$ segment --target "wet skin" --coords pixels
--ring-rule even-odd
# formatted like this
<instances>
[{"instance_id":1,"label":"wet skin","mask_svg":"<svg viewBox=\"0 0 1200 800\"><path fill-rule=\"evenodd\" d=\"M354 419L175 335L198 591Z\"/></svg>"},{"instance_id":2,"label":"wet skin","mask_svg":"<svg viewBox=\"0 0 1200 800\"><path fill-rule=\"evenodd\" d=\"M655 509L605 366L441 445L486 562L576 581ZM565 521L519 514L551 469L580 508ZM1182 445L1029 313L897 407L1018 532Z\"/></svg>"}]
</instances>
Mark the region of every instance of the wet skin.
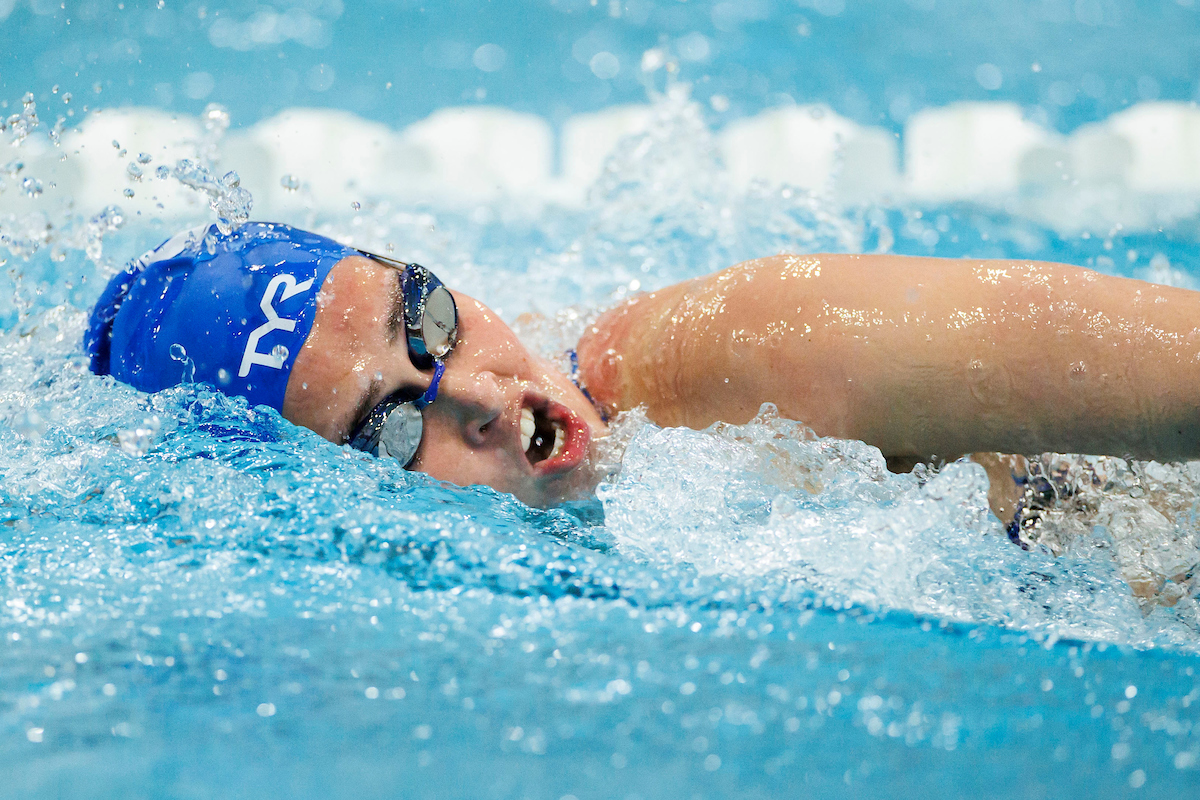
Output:
<instances>
[{"instance_id":1,"label":"wet skin","mask_svg":"<svg viewBox=\"0 0 1200 800\"><path fill-rule=\"evenodd\" d=\"M459 485L482 484L512 494L529 505L545 506L560 501L580 491L591 438L606 432L597 411L568 378L548 362L531 354L492 310L464 294L452 291L459 313L459 342L448 358L436 401L423 410L424 437L411 468ZM282 415L333 442L344 444L363 418L376 404L399 390L412 390L411 397L428 387L432 372L419 371L410 361L403 332L396 335L388 328L400 290L397 271L356 255L341 260L328 275L318 297L314 325L289 377ZM555 424L562 427L566 440L558 457L531 461L521 446L520 421L523 406L536 414L540 425Z\"/></svg>"},{"instance_id":2,"label":"wet skin","mask_svg":"<svg viewBox=\"0 0 1200 800\"><path fill-rule=\"evenodd\" d=\"M1054 263L867 255L820 254L764 258L633 298L605 313L578 342L581 377L597 401L614 410L642 406L655 423L702 428L718 420L740 424L752 418L764 401L776 403L784 417L805 422L821 435L863 440L896 460L950 459L976 452L1030 453L1055 452L1103 454L1161 460L1200 458L1200 294Z\"/></svg>"},{"instance_id":3,"label":"wet skin","mask_svg":"<svg viewBox=\"0 0 1200 800\"><path fill-rule=\"evenodd\" d=\"M577 345L582 376L594 397L612 411L643 406L654 423L702 428L717 420L742 424L765 402L775 402L784 416L808 423L818 434L863 440L893 459L948 459L975 452L1084 452L1163 460L1200 457L1200 293L1112 277L1061 264L844 255L768 257L632 299L603 314ZM458 293L461 343L448 358L440 396L424 413L426 435L413 467L458 484L486 484L535 505L551 504L579 486L589 438L604 428L588 400L555 368L530 354L491 310ZM430 377L411 366L403 338L388 331L398 285L395 271L353 256L336 265L322 289L314 328L291 373L283 410L285 417L341 444L373 405L400 388L423 390ZM520 444L521 408L536 413L542 431L555 421L567 432L566 445L555 458L527 457Z\"/></svg>"}]
</instances>

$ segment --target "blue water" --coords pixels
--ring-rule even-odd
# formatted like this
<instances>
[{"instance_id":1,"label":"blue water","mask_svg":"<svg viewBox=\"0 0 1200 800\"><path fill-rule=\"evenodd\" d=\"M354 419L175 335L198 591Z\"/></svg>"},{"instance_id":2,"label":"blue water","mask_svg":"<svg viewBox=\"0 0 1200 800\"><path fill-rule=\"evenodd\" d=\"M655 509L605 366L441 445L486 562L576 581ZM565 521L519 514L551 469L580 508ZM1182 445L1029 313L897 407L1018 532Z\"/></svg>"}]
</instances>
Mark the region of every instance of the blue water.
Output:
<instances>
[{"instance_id":1,"label":"blue water","mask_svg":"<svg viewBox=\"0 0 1200 800\"><path fill-rule=\"evenodd\" d=\"M783 103L821 101L857 121L897 126L919 108L961 100L1010 99L1034 107L1055 127L1068 130L1144 99L1194 100L1198 93L1199 6L1190 0L977 0L966 6L952 0L619 0L516 0L484 3L473 0L274 0L262 3L173 0L118 3L114 0L4 0L0 7L6 46L0 56L0 93L12 103L28 90L47 100L54 84L92 106L149 105L195 114L213 99L228 106L241 126L296 104L341 108L395 125L411 122L442 106L485 101L561 120L566 114L645 99L636 66L643 50L699 33L707 42L682 61L683 77L696 82L698 98L724 94L732 101L725 120ZM503 68L485 72L473 66L473 52L484 43L498 44L506 54ZM586 65L599 50L614 53L624 68L613 78L598 78ZM985 89L974 76L981 62L1000 68L1002 84Z\"/></svg>"},{"instance_id":2,"label":"blue water","mask_svg":"<svg viewBox=\"0 0 1200 800\"><path fill-rule=\"evenodd\" d=\"M0 218L0 232L42 243L33 254L4 252L0 321L0 797L863 797L1122 797L1144 792L1191 796L1200 771L1200 604L1192 587L1173 605L1139 605L1120 575L1119 547L1141 532L1148 550L1194 541L1200 475L1193 465L1128 465L1077 519L1081 532L1061 556L1013 546L987 508L983 471L965 462L917 476L887 474L878 452L860 443L822 439L766 410L755 423L701 432L655 428L633 413L619 421L598 496L560 509L536 510L487 489L449 487L328 443L265 412L196 385L147 396L87 372L79 345L85 310L115 266L195 219L87 223L101 209L79 208L47 229ZM661 99L654 135L625 141L585 207L522 215L501 204L465 212L407 204L404 191L359 209L319 210L310 223L371 248L392 241L447 280L493 302L535 347L553 355L590 310L638 286L649 289L769 252L839 250L1058 259L1145 278L1153 255L1181 282L1200 279L1191 217L1159 231L1065 234L984 205L836 207L829 200L768 185L734 193L714 152L706 86L724 80L734 115L772 102L735 82L738 63L815 64L816 76L776 67L781 89L840 104L855 86L886 114L891 80L919 81L925 102L985 95L970 66L839 56L856 29L875 42L891 31L914 47L988 22L933 2L865 6L825 2L770 5L721 39L717 4L658 2L641 23L583 3L494 4L458 27L459 6L400 11L384 26L376 4L294 4L331 25L324 47L289 41L246 51L213 45L197 5L136 6L19 4L0 24L6 42L19 42L0 71L9 104L55 80L102 107L130 101L193 113L217 100L244 126L286 105L328 103L397 125L493 80L486 99L554 116L647 95L615 80L601 100L561 70L573 43L594 26L613 31L631 52L697 30L721 44L710 63L689 65L693 101ZM1044 67L1105 75L1106 86L1153 76L1162 96L1186 97L1196 9L1188 4L1044 3L998 34L993 64L1037 50ZM409 103L385 103L360 67L367 51L396 66L409 38L433 30L446 39L496 42L543 83L417 62ZM261 78L272 88L305 58L335 65L333 86L261 93L238 82L249 67L284 61ZM1171 30L1137 59L1084 55L1119 34L1133 42ZM174 53L149 20L161 12L205 35ZM120 35L138 43L141 62L87 54ZM187 76L201 67L214 81L204 98L187 98ZM999 95L1033 105L1040 97L1023 76ZM1079 122L1101 106L1054 107ZM802 18L812 26L804 42L787 38ZM921 24L933 13L949 33Z\"/></svg>"}]
</instances>

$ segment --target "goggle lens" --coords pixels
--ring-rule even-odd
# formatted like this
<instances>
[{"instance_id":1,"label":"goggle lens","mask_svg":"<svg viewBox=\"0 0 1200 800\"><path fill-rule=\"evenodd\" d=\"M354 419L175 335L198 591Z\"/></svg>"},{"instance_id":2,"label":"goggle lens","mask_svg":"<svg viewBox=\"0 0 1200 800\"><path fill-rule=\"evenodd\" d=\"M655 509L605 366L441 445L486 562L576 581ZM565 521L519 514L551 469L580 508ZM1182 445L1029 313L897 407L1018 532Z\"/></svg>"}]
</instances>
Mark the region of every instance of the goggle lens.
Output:
<instances>
[{"instance_id":1,"label":"goggle lens","mask_svg":"<svg viewBox=\"0 0 1200 800\"><path fill-rule=\"evenodd\" d=\"M412 461L419 447L423 433L423 419L421 413L413 403L400 403L384 417L380 430L375 454L381 457L392 456L406 466Z\"/></svg>"},{"instance_id":2,"label":"goggle lens","mask_svg":"<svg viewBox=\"0 0 1200 800\"><path fill-rule=\"evenodd\" d=\"M457 333L457 311L452 295L444 286L439 284L426 297L421 329L425 347L429 355L436 359L443 359L449 354L455 342Z\"/></svg>"},{"instance_id":3,"label":"goggle lens","mask_svg":"<svg viewBox=\"0 0 1200 800\"><path fill-rule=\"evenodd\" d=\"M391 397L377 405L351 436L350 447L378 455L394 457L407 467L415 457L423 434L423 420L421 409L435 400L443 369L442 360L452 351L457 341L457 309L452 295L439 279L423 266L401 262L361 251L365 256L382 264L399 270L410 360L419 369L435 369L429 390L418 400L399 401Z\"/></svg>"}]
</instances>

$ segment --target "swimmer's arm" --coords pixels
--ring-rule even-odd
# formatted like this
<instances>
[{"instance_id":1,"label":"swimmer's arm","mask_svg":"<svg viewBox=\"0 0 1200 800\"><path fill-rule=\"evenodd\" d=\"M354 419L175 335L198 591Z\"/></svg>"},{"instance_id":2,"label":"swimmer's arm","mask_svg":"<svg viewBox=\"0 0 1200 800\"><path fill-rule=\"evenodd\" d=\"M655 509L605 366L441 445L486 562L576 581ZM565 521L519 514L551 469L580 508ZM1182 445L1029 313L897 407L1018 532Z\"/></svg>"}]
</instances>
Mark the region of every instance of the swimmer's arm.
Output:
<instances>
[{"instance_id":1,"label":"swimmer's arm","mask_svg":"<svg viewBox=\"0 0 1200 800\"><path fill-rule=\"evenodd\" d=\"M1077 267L1044 263L913 258L894 256L820 255L765 258L634 299L602 316L578 346L583 380L598 400L615 410L644 405L659 424L703 427L717 420L745 422L767 401L776 403L785 416L806 422L820 434L866 440L893 458L950 458L976 451L1105 453L1172 460L1200 455L1200 293L1105 276Z\"/></svg>"}]
</instances>

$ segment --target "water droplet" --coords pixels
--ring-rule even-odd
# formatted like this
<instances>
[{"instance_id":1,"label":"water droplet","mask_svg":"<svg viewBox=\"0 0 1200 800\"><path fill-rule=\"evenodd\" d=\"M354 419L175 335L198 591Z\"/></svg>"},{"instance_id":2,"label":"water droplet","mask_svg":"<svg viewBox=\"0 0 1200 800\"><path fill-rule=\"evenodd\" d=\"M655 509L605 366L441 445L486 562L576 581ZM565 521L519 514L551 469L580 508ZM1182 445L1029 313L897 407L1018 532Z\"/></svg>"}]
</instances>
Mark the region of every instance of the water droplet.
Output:
<instances>
[{"instance_id":1,"label":"water droplet","mask_svg":"<svg viewBox=\"0 0 1200 800\"><path fill-rule=\"evenodd\" d=\"M300 187L300 180L294 175L290 174L286 174L281 177L280 182L281 187L290 192L298 191Z\"/></svg>"},{"instance_id":2,"label":"water droplet","mask_svg":"<svg viewBox=\"0 0 1200 800\"><path fill-rule=\"evenodd\" d=\"M357 201L351 202L351 206L353 210L358 211L361 209L361 204Z\"/></svg>"},{"instance_id":3,"label":"water droplet","mask_svg":"<svg viewBox=\"0 0 1200 800\"><path fill-rule=\"evenodd\" d=\"M134 189L128 188L123 191L123 195L127 198L131 198L135 196Z\"/></svg>"},{"instance_id":4,"label":"water droplet","mask_svg":"<svg viewBox=\"0 0 1200 800\"><path fill-rule=\"evenodd\" d=\"M170 175L170 170L166 165L161 165L155 169L155 175L158 179L163 180L167 179Z\"/></svg>"},{"instance_id":5,"label":"water droplet","mask_svg":"<svg viewBox=\"0 0 1200 800\"><path fill-rule=\"evenodd\" d=\"M281 362L285 362L290 354L289 350L286 346L279 344L274 347L271 351L271 355L279 361Z\"/></svg>"},{"instance_id":6,"label":"water droplet","mask_svg":"<svg viewBox=\"0 0 1200 800\"><path fill-rule=\"evenodd\" d=\"M231 379L230 373L226 370L222 368L223 369L219 369L217 374L218 382L223 386L228 385Z\"/></svg>"},{"instance_id":7,"label":"water droplet","mask_svg":"<svg viewBox=\"0 0 1200 800\"><path fill-rule=\"evenodd\" d=\"M22 110L18 113L11 115L6 119L0 118L0 132L7 130L11 133L11 145L19 146L39 124L36 111L36 106L31 93L26 93L22 101Z\"/></svg>"},{"instance_id":8,"label":"water droplet","mask_svg":"<svg viewBox=\"0 0 1200 800\"><path fill-rule=\"evenodd\" d=\"M137 161L141 164L148 164L152 159L151 155L142 151L137 157Z\"/></svg>"},{"instance_id":9,"label":"water droplet","mask_svg":"<svg viewBox=\"0 0 1200 800\"><path fill-rule=\"evenodd\" d=\"M89 221L89 231L99 235L118 230L124 223L124 215L119 206L111 205L104 208Z\"/></svg>"},{"instance_id":10,"label":"water droplet","mask_svg":"<svg viewBox=\"0 0 1200 800\"><path fill-rule=\"evenodd\" d=\"M175 343L170 346L169 351L170 356L174 361L182 362L187 359L187 353L185 348L179 343Z\"/></svg>"},{"instance_id":11,"label":"water droplet","mask_svg":"<svg viewBox=\"0 0 1200 800\"><path fill-rule=\"evenodd\" d=\"M113 148L118 150L120 149L120 145L118 140L114 139L111 142Z\"/></svg>"},{"instance_id":12,"label":"water droplet","mask_svg":"<svg viewBox=\"0 0 1200 800\"><path fill-rule=\"evenodd\" d=\"M230 114L224 107L216 103L209 103L202 114L202 118L205 130L216 137L221 137L230 126Z\"/></svg>"},{"instance_id":13,"label":"water droplet","mask_svg":"<svg viewBox=\"0 0 1200 800\"><path fill-rule=\"evenodd\" d=\"M35 198L41 195L43 191L43 186L41 181L32 177L28 177L22 180L21 185L23 191L29 198Z\"/></svg>"},{"instance_id":14,"label":"water droplet","mask_svg":"<svg viewBox=\"0 0 1200 800\"><path fill-rule=\"evenodd\" d=\"M135 162L130 162L127 166L126 173L127 177L131 180L140 182L143 176L143 171Z\"/></svg>"}]
</instances>

